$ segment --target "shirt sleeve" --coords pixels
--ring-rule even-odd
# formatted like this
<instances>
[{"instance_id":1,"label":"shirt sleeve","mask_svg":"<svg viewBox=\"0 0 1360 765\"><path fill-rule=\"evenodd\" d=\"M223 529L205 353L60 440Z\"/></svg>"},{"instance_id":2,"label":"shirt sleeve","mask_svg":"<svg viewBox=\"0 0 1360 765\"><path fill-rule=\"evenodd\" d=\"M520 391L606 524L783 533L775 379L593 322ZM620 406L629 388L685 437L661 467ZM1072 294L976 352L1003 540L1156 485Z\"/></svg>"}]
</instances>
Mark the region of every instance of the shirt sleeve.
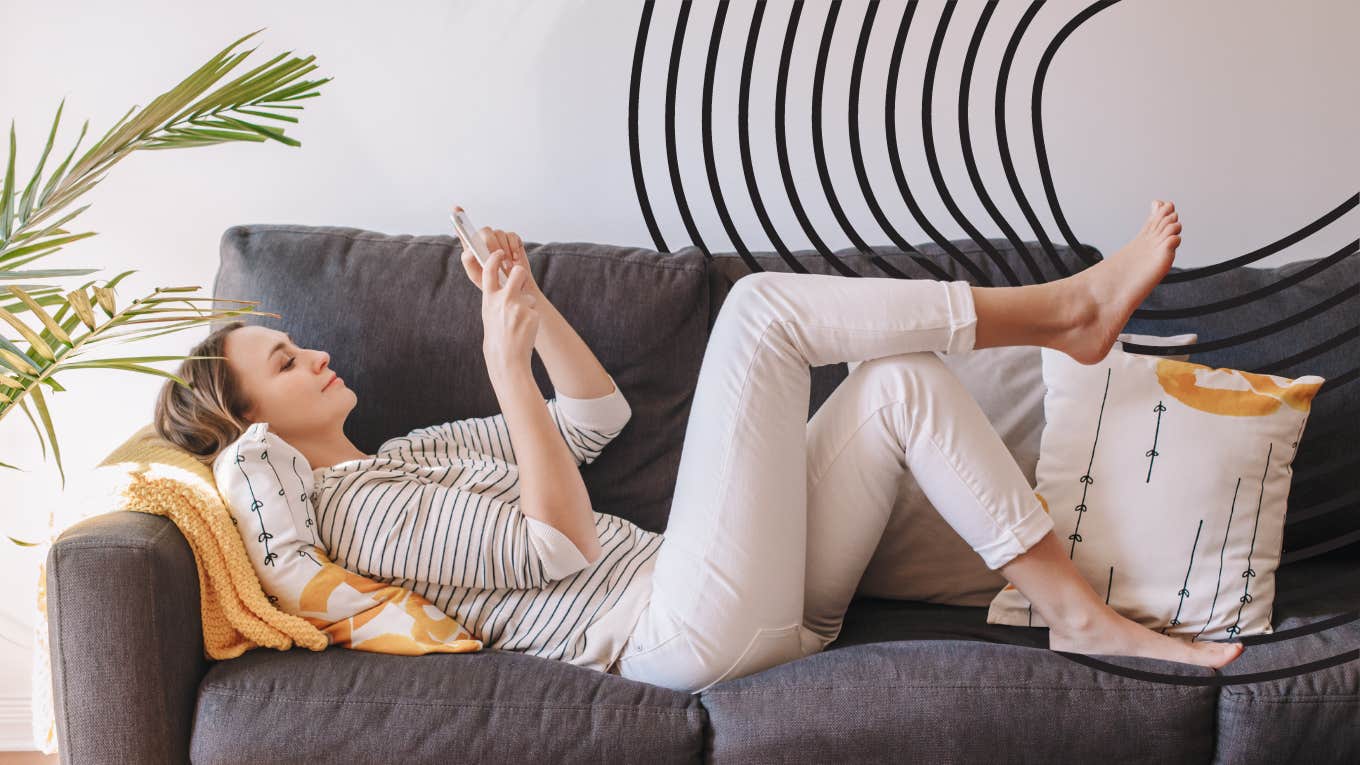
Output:
<instances>
[{"instance_id":1,"label":"shirt sleeve","mask_svg":"<svg viewBox=\"0 0 1360 765\"><path fill-rule=\"evenodd\" d=\"M593 463L606 445L618 435L631 417L631 407L610 375L609 379L614 388L610 393L594 398L574 398L559 393L545 402L552 418L569 449L577 466ZM517 464L508 427L502 413L491 416L458 420L412 431L410 437L435 436L475 453Z\"/></svg>"},{"instance_id":2,"label":"shirt sleeve","mask_svg":"<svg viewBox=\"0 0 1360 765\"><path fill-rule=\"evenodd\" d=\"M332 535L336 563L368 576L473 588L541 588L590 566L589 562L567 536L551 525L523 514L516 505L485 495L435 483L398 471L370 470L345 491L343 529Z\"/></svg>"}]
</instances>

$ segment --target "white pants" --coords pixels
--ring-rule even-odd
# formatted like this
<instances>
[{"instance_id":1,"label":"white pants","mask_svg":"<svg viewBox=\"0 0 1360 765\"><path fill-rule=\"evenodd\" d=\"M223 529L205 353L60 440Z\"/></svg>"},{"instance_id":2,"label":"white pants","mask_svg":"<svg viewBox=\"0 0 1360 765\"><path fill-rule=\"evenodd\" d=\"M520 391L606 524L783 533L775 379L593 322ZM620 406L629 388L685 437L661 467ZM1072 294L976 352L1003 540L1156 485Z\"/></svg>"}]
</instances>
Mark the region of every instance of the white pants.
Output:
<instances>
[{"instance_id":1,"label":"white pants","mask_svg":"<svg viewBox=\"0 0 1360 765\"><path fill-rule=\"evenodd\" d=\"M977 319L969 282L758 272L739 278L723 303L705 352L687 427L669 519L652 578L652 595L619 658L620 675L690 693L818 652L838 636L844 615L887 524L901 471L909 468L930 502L993 570L1031 547L1054 527L1029 483L980 407L937 354L972 351ZM810 367L860 361L810 420Z\"/></svg>"}]
</instances>

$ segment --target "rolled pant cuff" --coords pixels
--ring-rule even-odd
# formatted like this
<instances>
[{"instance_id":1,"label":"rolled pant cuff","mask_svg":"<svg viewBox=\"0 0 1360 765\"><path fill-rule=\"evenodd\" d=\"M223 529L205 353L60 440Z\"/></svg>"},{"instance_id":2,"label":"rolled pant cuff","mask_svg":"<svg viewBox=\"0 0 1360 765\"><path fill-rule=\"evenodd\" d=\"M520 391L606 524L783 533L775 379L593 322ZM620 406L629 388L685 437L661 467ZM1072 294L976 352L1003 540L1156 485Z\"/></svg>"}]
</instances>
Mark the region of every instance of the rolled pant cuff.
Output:
<instances>
[{"instance_id":1,"label":"rolled pant cuff","mask_svg":"<svg viewBox=\"0 0 1360 765\"><path fill-rule=\"evenodd\" d=\"M1018 525L1006 530L1005 535L994 542L975 550L982 558L989 569L996 570L1035 545L1055 527L1050 515L1036 499L1034 507Z\"/></svg>"},{"instance_id":2,"label":"rolled pant cuff","mask_svg":"<svg viewBox=\"0 0 1360 765\"><path fill-rule=\"evenodd\" d=\"M941 282L945 289L950 317L950 335L947 345L946 354L964 353L974 349L976 342L976 328L977 320L975 303L969 282L960 280Z\"/></svg>"}]
</instances>

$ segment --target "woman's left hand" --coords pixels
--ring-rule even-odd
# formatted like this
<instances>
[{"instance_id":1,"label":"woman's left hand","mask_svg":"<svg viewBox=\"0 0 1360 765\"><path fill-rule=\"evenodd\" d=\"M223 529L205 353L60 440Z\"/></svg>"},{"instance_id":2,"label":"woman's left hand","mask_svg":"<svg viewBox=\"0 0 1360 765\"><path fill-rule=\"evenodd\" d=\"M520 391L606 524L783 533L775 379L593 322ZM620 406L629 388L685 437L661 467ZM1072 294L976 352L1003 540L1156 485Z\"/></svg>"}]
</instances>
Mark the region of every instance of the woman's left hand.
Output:
<instances>
[{"instance_id":1,"label":"woman's left hand","mask_svg":"<svg viewBox=\"0 0 1360 765\"><path fill-rule=\"evenodd\" d=\"M527 276L521 290L540 299L543 295L533 276L521 237L513 232L487 227L483 227L479 230L491 253L501 249L506 253L501 276L502 280L508 277L511 268L517 264L523 265ZM481 289L482 281L482 266L473 253L472 249L464 242L462 261L470 280Z\"/></svg>"}]
</instances>

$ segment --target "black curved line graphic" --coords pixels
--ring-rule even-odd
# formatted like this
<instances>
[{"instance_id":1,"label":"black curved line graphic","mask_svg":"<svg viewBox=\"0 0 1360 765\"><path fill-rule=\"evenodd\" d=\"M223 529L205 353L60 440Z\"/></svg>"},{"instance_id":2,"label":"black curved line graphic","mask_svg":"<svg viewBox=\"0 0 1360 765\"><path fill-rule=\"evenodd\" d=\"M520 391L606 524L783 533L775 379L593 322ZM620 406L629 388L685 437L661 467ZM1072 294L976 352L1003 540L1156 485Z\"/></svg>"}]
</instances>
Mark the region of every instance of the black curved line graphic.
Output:
<instances>
[{"instance_id":1,"label":"black curved line graphic","mask_svg":"<svg viewBox=\"0 0 1360 765\"><path fill-rule=\"evenodd\" d=\"M655 0L647 0L644 4L634 51L629 97L628 131L629 135L630 159L635 188L642 214L657 251L662 252L669 252L656 220L647 194L640 156L639 105L642 72L648 32Z\"/></svg>"},{"instance_id":2,"label":"black curved line graphic","mask_svg":"<svg viewBox=\"0 0 1360 765\"><path fill-rule=\"evenodd\" d=\"M1326 515L1342 509L1360 509L1360 489L1347 494L1338 496L1309 507L1291 510L1286 514L1285 527Z\"/></svg>"},{"instance_id":3,"label":"black curved line graphic","mask_svg":"<svg viewBox=\"0 0 1360 765\"><path fill-rule=\"evenodd\" d=\"M917 0L909 0L900 21L891 56L886 87L885 124L889 164L896 184L910 213L925 233L958 264L972 274L978 286L988 287L993 286L985 272L968 258L929 221L912 193L897 149L898 141L895 112L898 77L907 36L917 4Z\"/></svg>"},{"instance_id":4,"label":"black curved line graphic","mask_svg":"<svg viewBox=\"0 0 1360 765\"><path fill-rule=\"evenodd\" d=\"M1068 245L1084 259L1093 264L1072 230L1062 210L1055 188L1044 142L1042 126L1042 91L1048 69L1062 44L1079 27L1099 12L1119 2L1121 0L1102 0L1089 6L1064 25L1048 46L1041 58L1033 88L1031 107L1037 159L1041 178L1053 216ZM1209 276L1257 261L1320 230L1360 203L1360 192L1312 223L1272 244L1241 256L1217 264L1166 275L1158 285L1192 280ZM1131 313L1131 319L1157 319L1162 317L1140 308ZM1048 242L1047 237L1041 237L1042 242Z\"/></svg>"},{"instance_id":5,"label":"black curved line graphic","mask_svg":"<svg viewBox=\"0 0 1360 765\"><path fill-rule=\"evenodd\" d=\"M1346 342L1355 340L1360 337L1360 326L1353 326L1338 334L1288 357L1271 363L1259 366L1257 370L1269 374L1281 374L1297 364L1308 359L1331 350Z\"/></svg>"},{"instance_id":6,"label":"black curved line graphic","mask_svg":"<svg viewBox=\"0 0 1360 765\"><path fill-rule=\"evenodd\" d=\"M1360 541L1360 528L1355 531L1343 534L1321 543L1297 550L1283 553L1279 562L1281 566L1309 559L1349 545Z\"/></svg>"},{"instance_id":7,"label":"black curved line graphic","mask_svg":"<svg viewBox=\"0 0 1360 765\"><path fill-rule=\"evenodd\" d=\"M1154 355L1172 355L1178 353L1198 353L1226 348L1274 334L1310 318L1360 294L1360 285L1354 285L1294 314L1250 330L1220 339L1173 346L1152 346L1130 343L1123 343L1124 349L1130 353Z\"/></svg>"},{"instance_id":8,"label":"black curved line graphic","mask_svg":"<svg viewBox=\"0 0 1360 765\"><path fill-rule=\"evenodd\" d=\"M1360 659L1360 648L1324 659L1277 669L1237 675L1181 676L1152 672L1119 666L1086 655L1053 650L1053 652L1077 663L1131 679L1177 685L1222 687L1226 686L1250 684L1286 678L1321 670Z\"/></svg>"},{"instance_id":9,"label":"black curved line graphic","mask_svg":"<svg viewBox=\"0 0 1360 765\"><path fill-rule=\"evenodd\" d=\"M764 0L758 0L749 29L740 82L739 103L739 142L745 182L757 217L764 231L782 260L794 273L808 273L807 269L788 249L778 234L765 207L756 182L751 154L749 128L749 108L751 76L765 5Z\"/></svg>"},{"instance_id":10,"label":"black curved line graphic","mask_svg":"<svg viewBox=\"0 0 1360 765\"><path fill-rule=\"evenodd\" d=\"M1276 293L1313 276L1320 274L1349 257L1360 253L1360 238L1345 244L1334 253L1311 264L1305 268L1258 289L1211 303L1183 307L1159 309L1143 309L1146 318L1159 320L1178 319L1215 313L1249 305L1263 297Z\"/></svg>"},{"instance_id":11,"label":"black curved line graphic","mask_svg":"<svg viewBox=\"0 0 1360 765\"><path fill-rule=\"evenodd\" d=\"M1355 610L1287 630L1279 631L1269 634L1247 636L1243 637L1238 641L1248 646L1272 643L1304 636L1347 624L1360 620L1360 610Z\"/></svg>"},{"instance_id":12,"label":"black curved line graphic","mask_svg":"<svg viewBox=\"0 0 1360 765\"><path fill-rule=\"evenodd\" d=\"M711 259L712 255L705 244L689 209L680 170L676 144L675 103L681 57L683 51L684 39L691 3L682 3L673 36L667 75L664 124L667 161L673 193L683 223L692 243L704 252L706 259Z\"/></svg>"},{"instance_id":13,"label":"black curved line graphic","mask_svg":"<svg viewBox=\"0 0 1360 765\"><path fill-rule=\"evenodd\" d=\"M943 177L934 142L932 111L934 90L939 59L945 36L956 2L947 2L936 27L927 60L922 93L921 121L922 129L922 141L929 172L934 186L950 215L986 253L1001 272L1003 279L1010 285L1019 285L1019 278L1008 262L963 215L949 191ZM990 14L990 10L984 10L983 25ZM1023 251L1032 268L1027 249Z\"/></svg>"},{"instance_id":14,"label":"black curved line graphic","mask_svg":"<svg viewBox=\"0 0 1360 765\"><path fill-rule=\"evenodd\" d=\"M1023 261L1032 277L1027 283L1039 283L1047 280L1030 253L1015 231L1005 220L987 192L978 169L973 148L969 117L969 103L975 63L987 25L997 4L987 3L984 8L975 29L966 54L959 85L958 114L961 148L967 174L974 190L988 215L1001 229L1003 234ZM981 239L980 244L990 252L990 242L963 216L959 221L975 240ZM1014 287L1019 282L1010 282ZM994 257L1002 257L998 252Z\"/></svg>"},{"instance_id":15,"label":"black curved line graphic","mask_svg":"<svg viewBox=\"0 0 1360 765\"><path fill-rule=\"evenodd\" d=\"M835 192L828 165L824 142L822 115L826 67L840 6L840 0L833 0L824 26L816 62L811 101L812 141L815 165L828 204L838 224L861 253L869 254L872 262L890 276L904 277L903 273L891 265L869 246L852 226ZM857 96L857 86L853 85L850 95L850 117L852 126L856 125L854 112ZM861 52L867 40L868 25L862 31L857 54ZM872 10L866 8L866 20L872 17ZM862 67L862 59L857 58L856 65Z\"/></svg>"},{"instance_id":16,"label":"black curved line graphic","mask_svg":"<svg viewBox=\"0 0 1360 765\"><path fill-rule=\"evenodd\" d=\"M1008 41L998 79L995 102L997 138L1006 179L1039 244L1061 276L1071 275L1022 192L1007 138L1005 108L1009 77L1021 40L1045 2L1037 0L1029 5ZM898 152L894 109L901 59L917 0L910 0L898 29L892 56L885 113L890 164L908 209L929 237L974 277L976 286L992 286L985 273L929 223L912 194ZM1088 265L1100 262L1099 252L1078 242L1061 209L1044 145L1041 106L1045 76L1062 43L1084 22L1119 0L1094 3L1066 24L1045 50L1031 94L1034 136L1045 193L1066 244ZM850 144L857 179L876 221L901 250L936 279L952 278L931 259L924 257L894 229L870 188L859 132L858 109L868 40L877 9L877 0L870 0L856 51L849 102ZM1026 244L998 211L977 169L967 111L976 56L994 8L988 5L972 34L960 84L960 134L970 181L983 205L1033 276L1039 272ZM824 146L821 107L829 46L840 4L833 3L822 38L814 87L813 141L819 176L836 219L860 251L888 275L910 279L889 263L854 230L833 190ZM655 219L642 171L638 122L644 58L655 0L645 1L634 52L629 110L630 158L639 204L658 251L669 251ZM748 36L742 72L739 127L744 175L759 217L777 252L794 272L807 271L780 240L760 199L751 158L749 127L749 91L764 0L759 0ZM752 272L760 268L740 237L720 189L713 152L712 96L727 2L722 0L711 38L704 83L704 151L709 184L726 232ZM1166 320L1205 315L1251 304L1314 277L1360 251L1360 239L1332 255L1270 285L1230 299L1197 306L1136 310L1131 318ZM969 223L950 196L939 170L929 112L940 48L955 3L949 2L934 36L923 96L923 130L932 178L950 212L989 257L999 258L997 246ZM675 96L689 3L682 10L670 51L666 96L667 161L681 216L692 240L711 258L694 221L680 177L675 138ZM1360 206L1360 194L1354 194L1315 221L1264 247L1226 261L1167 274L1161 284L1204 278L1254 263L1308 237ZM790 23L781 55L777 129L781 173L801 226L814 242L819 253L846 275L859 276L832 255L813 229L794 190L784 139L787 74L801 0ZM1213 350L1258 340L1311 318L1357 296L1357 288L1350 288L1291 316L1228 338L1172 348L1125 345L1130 352L1155 355ZM1296 675L1353 659L1354 652L1303 665L1249 675L1204 680L1162 675L1167 683L1225 685ZM1338 334L1259 369L1268 375L1334 350L1360 336L1360 328L1349 327ZM1281 565L1317 556L1360 540L1360 530L1282 556ZM1240 642L1274 642L1355 620L1355 613L1282 633L1244 638ZM1296 511L1289 521L1308 521L1348 507L1344 498ZM1158 678L1155 673L1140 673L1079 655L1082 663L1129 677ZM1356 381L1359 367L1331 377L1319 396ZM1009 262L996 261L1002 273L1013 276ZM1320 481L1336 471L1320 470L1311 475ZM1351 460L1340 467L1353 469L1360 461Z\"/></svg>"},{"instance_id":17,"label":"black curved line graphic","mask_svg":"<svg viewBox=\"0 0 1360 765\"><path fill-rule=\"evenodd\" d=\"M751 271L761 270L757 262L743 241L731 217L718 177L713 138L712 109L715 75L728 6L727 0L723 0L718 5L710 37L709 50L705 68L702 105L702 142L707 179L719 218L734 248Z\"/></svg>"},{"instance_id":18,"label":"black curved line graphic","mask_svg":"<svg viewBox=\"0 0 1360 765\"><path fill-rule=\"evenodd\" d=\"M1073 273L1059 256L1039 221L1021 185L1011 152L1007 131L1005 109L1010 72L1021 41L1037 13L1044 4L1045 0L1036 0L1026 9L1011 36L1001 62L995 98L995 113L996 133L1003 170L1011 191L1034 235L1061 278Z\"/></svg>"},{"instance_id":19,"label":"black curved line graphic","mask_svg":"<svg viewBox=\"0 0 1360 765\"><path fill-rule=\"evenodd\" d=\"M1041 57L1036 73L1031 95L1031 116L1037 160L1044 192L1057 226L1070 247L1091 266L1100 261L1087 256L1087 252L1077 245L1077 238L1071 229L1058 202L1049 165L1042 125L1042 92L1048 70L1058 50L1066 39L1078 28L1097 13L1115 4L1120 0L1103 0L1089 6L1064 25L1050 42ZM1040 241L1048 242L1046 237Z\"/></svg>"},{"instance_id":20,"label":"black curved line graphic","mask_svg":"<svg viewBox=\"0 0 1360 765\"><path fill-rule=\"evenodd\" d=\"M1346 213L1360 205L1360 192L1348 198L1335 208L1304 227L1270 244L1251 252L1225 261L1172 274L1167 274L1161 283L1177 283L1215 275L1258 261L1301 241L1322 229Z\"/></svg>"},{"instance_id":21,"label":"black curved line graphic","mask_svg":"<svg viewBox=\"0 0 1360 765\"><path fill-rule=\"evenodd\" d=\"M1335 478L1332 474L1354 471L1360 468L1360 461L1355 454L1342 451L1335 451L1327 461L1313 464L1294 472L1291 491L1307 491L1311 483L1317 480Z\"/></svg>"},{"instance_id":22,"label":"black curved line graphic","mask_svg":"<svg viewBox=\"0 0 1360 765\"><path fill-rule=\"evenodd\" d=\"M802 8L802 0L796 0L793 4L784 36L776 82L775 121L775 147L783 186L791 207L801 227L817 252L831 267L845 276L860 276L854 269L837 258L817 234L815 228L808 218L796 189L788 154L786 123L786 108L788 85L788 73ZM838 5L833 3L832 9L833 19L835 10Z\"/></svg>"},{"instance_id":23,"label":"black curved line graphic","mask_svg":"<svg viewBox=\"0 0 1360 765\"><path fill-rule=\"evenodd\" d=\"M938 280L951 280L951 276L933 261L925 257L899 233L886 216L873 191L869 181L860 137L859 111L861 100L861 87L868 44L876 15L878 2L867 3L852 67L848 99L848 136L852 162L861 192L876 222L895 245L910 256L915 263ZM872 262L890 276L910 278L875 253L871 257ZM845 220L842 225L855 245L864 251L873 253L872 249Z\"/></svg>"}]
</instances>

